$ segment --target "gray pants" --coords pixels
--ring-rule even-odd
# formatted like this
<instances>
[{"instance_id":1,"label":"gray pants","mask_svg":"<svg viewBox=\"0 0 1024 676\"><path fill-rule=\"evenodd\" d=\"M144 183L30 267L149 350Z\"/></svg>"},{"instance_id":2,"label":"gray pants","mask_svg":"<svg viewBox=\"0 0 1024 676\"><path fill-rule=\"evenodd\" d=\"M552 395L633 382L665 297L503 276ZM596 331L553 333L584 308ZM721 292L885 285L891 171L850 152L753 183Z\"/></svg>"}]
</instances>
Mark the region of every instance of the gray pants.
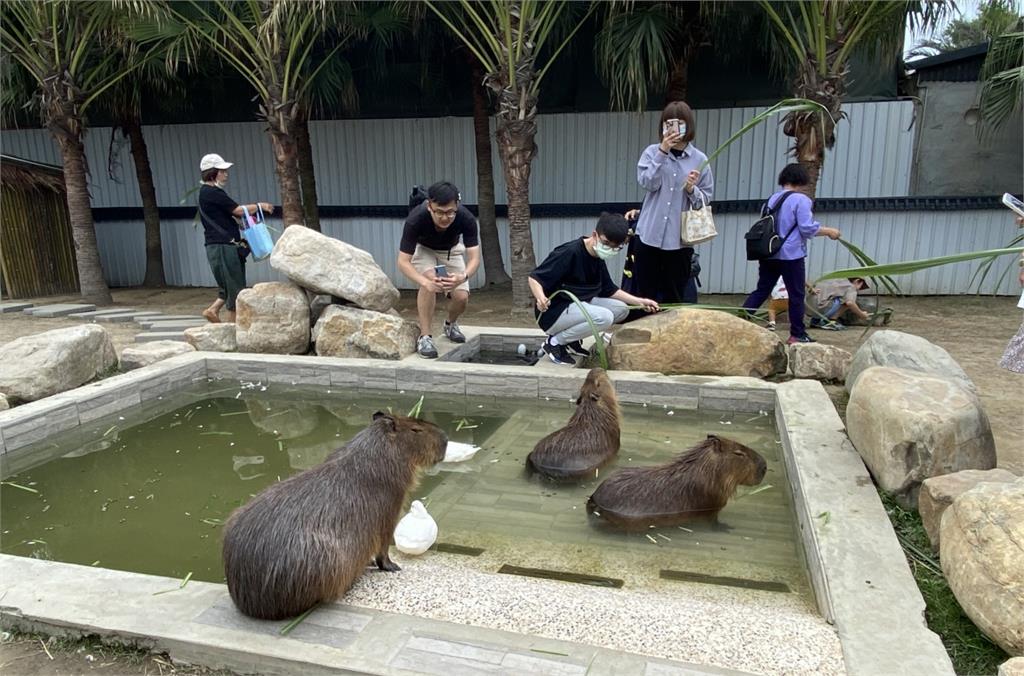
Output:
<instances>
[{"instance_id":1,"label":"gray pants","mask_svg":"<svg viewBox=\"0 0 1024 676\"><path fill-rule=\"evenodd\" d=\"M553 335L559 345L563 345L593 335L590 326L577 305L572 302L546 331L548 335ZM606 330L616 323L623 322L629 313L626 303L617 299L597 297L582 303L598 331Z\"/></svg>"}]
</instances>

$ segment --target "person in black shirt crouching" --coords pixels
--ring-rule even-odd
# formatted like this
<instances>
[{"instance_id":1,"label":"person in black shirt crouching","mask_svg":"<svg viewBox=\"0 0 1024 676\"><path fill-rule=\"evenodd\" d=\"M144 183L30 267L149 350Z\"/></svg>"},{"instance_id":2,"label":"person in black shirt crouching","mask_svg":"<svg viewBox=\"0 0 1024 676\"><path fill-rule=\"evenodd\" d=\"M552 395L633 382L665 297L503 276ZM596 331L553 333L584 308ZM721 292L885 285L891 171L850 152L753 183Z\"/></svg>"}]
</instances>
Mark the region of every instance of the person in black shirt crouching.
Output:
<instances>
[{"instance_id":1,"label":"person in black shirt crouching","mask_svg":"<svg viewBox=\"0 0 1024 676\"><path fill-rule=\"evenodd\" d=\"M635 296L622 290L612 282L605 261L621 252L627 239L628 225L624 217L616 214L602 213L591 236L579 238L556 247L529 276L528 282L535 300L539 326L549 336L539 352L540 357L546 355L555 364L576 365L571 352L581 356L590 356L581 340L592 333L587 319L573 301L563 293L549 299L557 290L566 290L577 296L596 327L602 331L625 319L629 311L627 305L637 305L652 313L659 310L658 302Z\"/></svg>"},{"instance_id":2,"label":"person in black shirt crouching","mask_svg":"<svg viewBox=\"0 0 1024 676\"><path fill-rule=\"evenodd\" d=\"M417 340L417 352L424 358L438 358L438 353L432 337L432 323L437 293L445 293L449 297L448 316L443 329L446 337L454 343L464 343L466 339L456 322L466 309L469 296L469 279L477 270L481 261L477 222L471 212L461 204L461 197L457 188L449 182L437 182L427 190L427 199L411 210L404 225L397 262L398 269L408 278L419 286L417 297L418 322L420 335Z\"/></svg>"}]
</instances>

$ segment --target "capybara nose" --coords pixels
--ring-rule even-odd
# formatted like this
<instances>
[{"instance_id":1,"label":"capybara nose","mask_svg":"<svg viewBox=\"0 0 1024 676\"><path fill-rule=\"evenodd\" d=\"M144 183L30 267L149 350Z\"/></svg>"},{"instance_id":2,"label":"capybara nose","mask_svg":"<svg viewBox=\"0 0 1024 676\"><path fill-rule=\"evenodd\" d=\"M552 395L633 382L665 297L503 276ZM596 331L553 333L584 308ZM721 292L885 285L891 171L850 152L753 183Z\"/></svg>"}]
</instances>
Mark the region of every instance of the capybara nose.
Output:
<instances>
[{"instance_id":1,"label":"capybara nose","mask_svg":"<svg viewBox=\"0 0 1024 676\"><path fill-rule=\"evenodd\" d=\"M758 463L756 483L761 483L764 478L766 474L767 467L766 463L763 459Z\"/></svg>"}]
</instances>

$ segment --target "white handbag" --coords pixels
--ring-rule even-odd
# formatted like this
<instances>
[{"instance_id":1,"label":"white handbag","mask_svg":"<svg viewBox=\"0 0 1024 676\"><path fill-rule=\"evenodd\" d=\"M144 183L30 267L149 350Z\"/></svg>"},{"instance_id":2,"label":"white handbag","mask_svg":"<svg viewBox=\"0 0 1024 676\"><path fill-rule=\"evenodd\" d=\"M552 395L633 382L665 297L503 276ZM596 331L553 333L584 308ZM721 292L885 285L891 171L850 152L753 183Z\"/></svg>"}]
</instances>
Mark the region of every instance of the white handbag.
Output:
<instances>
[{"instance_id":1,"label":"white handbag","mask_svg":"<svg viewBox=\"0 0 1024 676\"><path fill-rule=\"evenodd\" d=\"M713 239L718 234L714 223L711 206L706 203L706 196L700 188L694 187L700 198L700 206L695 209L684 209L681 214L681 226L680 234L683 245L691 247Z\"/></svg>"}]
</instances>

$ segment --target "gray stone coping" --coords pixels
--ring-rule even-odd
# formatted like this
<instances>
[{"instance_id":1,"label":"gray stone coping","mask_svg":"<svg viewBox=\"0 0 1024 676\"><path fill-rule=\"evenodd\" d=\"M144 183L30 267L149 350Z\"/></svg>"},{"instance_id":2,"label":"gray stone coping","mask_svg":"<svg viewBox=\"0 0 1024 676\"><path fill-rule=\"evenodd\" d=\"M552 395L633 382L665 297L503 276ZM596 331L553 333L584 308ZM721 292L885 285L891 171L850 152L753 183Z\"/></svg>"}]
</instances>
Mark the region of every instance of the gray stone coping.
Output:
<instances>
[{"instance_id":1,"label":"gray stone coping","mask_svg":"<svg viewBox=\"0 0 1024 676\"><path fill-rule=\"evenodd\" d=\"M938 637L927 629L923 616L924 604L866 469L848 439L841 421L820 382L799 380L778 384L742 377L671 376L642 372L614 371L610 373L622 402L659 403L683 409L754 412L774 411L779 428L806 562L820 613L838 629L849 674L906 673L953 674L952 666ZM51 434L71 429L136 404L142 404L207 378L326 387L437 392L475 396L574 397L587 372L581 369L544 369L424 360L398 362L320 357L197 352L180 355L140 369L0 413L0 445L4 453L5 473L25 462L16 451ZM103 615L90 604L37 619L50 626L89 626L79 612L91 619ZM44 563L0 555L0 580L16 580L11 567ZM46 561L47 566L74 568L82 584L93 576L113 573ZM128 636L151 635L130 625L110 631ZM400 616L410 627L427 620ZM46 588L49 579L40 577L32 589ZM156 605L148 615L160 615Z\"/></svg>"}]
</instances>

